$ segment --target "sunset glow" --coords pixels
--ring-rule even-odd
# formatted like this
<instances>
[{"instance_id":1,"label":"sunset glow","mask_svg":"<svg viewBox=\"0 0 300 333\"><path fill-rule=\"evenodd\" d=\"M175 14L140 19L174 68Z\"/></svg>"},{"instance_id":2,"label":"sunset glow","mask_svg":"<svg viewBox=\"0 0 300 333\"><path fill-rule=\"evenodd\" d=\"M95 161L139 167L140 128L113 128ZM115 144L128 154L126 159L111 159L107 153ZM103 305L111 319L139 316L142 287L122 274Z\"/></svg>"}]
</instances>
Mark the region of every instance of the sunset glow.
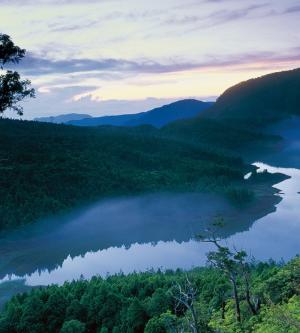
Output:
<instances>
[{"instance_id":1,"label":"sunset glow","mask_svg":"<svg viewBox=\"0 0 300 333\"><path fill-rule=\"evenodd\" d=\"M80 109L82 112L98 115L144 111L149 107L163 104L170 100L192 97L207 100L213 100L229 87L241 81L273 72L300 67L300 37L298 31L300 12L299 2L294 0L281 1L277 0L266 2L259 0L240 1L234 0L203 0L193 1L171 0L161 1L155 0L150 2L134 0L94 0L84 1L68 0L60 1L50 0L38 1L0 0L0 27L2 32L10 35L17 44L27 49L27 57L19 66L20 72L31 80L37 91L37 99L26 104L25 117L29 119L39 115L49 114L49 109L45 110L45 105L53 105L50 111L53 115ZM122 107L113 101L123 101ZM104 102L110 102L109 109ZM133 107L138 102L138 109Z\"/></svg>"}]
</instances>

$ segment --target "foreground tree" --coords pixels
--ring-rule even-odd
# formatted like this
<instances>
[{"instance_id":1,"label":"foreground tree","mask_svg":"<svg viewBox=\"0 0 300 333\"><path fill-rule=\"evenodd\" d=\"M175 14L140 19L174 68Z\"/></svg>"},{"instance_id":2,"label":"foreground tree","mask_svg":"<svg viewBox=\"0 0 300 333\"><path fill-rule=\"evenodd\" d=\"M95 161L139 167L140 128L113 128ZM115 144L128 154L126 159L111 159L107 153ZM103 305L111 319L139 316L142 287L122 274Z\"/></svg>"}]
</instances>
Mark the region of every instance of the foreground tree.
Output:
<instances>
[{"instance_id":1,"label":"foreground tree","mask_svg":"<svg viewBox=\"0 0 300 333\"><path fill-rule=\"evenodd\" d=\"M63 325L60 331L60 333L83 333L85 330L85 324L84 324L77 320L69 320L71 321L66 321Z\"/></svg>"},{"instance_id":2,"label":"foreground tree","mask_svg":"<svg viewBox=\"0 0 300 333\"><path fill-rule=\"evenodd\" d=\"M232 286L233 295L235 304L236 316L237 322L241 322L240 296L238 288L238 269L233 253L226 247L221 246L215 238L210 241L217 247L217 251L211 251L207 256L210 263L215 267L223 272L230 282Z\"/></svg>"},{"instance_id":3,"label":"foreground tree","mask_svg":"<svg viewBox=\"0 0 300 333\"><path fill-rule=\"evenodd\" d=\"M247 260L248 256L246 252L242 250L240 251L232 251L227 247L220 244L221 240L216 235L216 230L207 229L209 237L198 236L197 239L203 242L211 243L216 247L216 251L211 251L206 255L210 264L222 272L226 276L232 287L233 298L235 305L236 320L238 323L242 323L241 312L241 300L243 299L239 286L240 284L243 290L243 295L252 314L253 315L257 315L260 307L260 300L251 294L251 271L250 266ZM224 222L223 219L217 219L213 226L218 229L224 226ZM222 317L225 318L225 302L222 307Z\"/></svg>"},{"instance_id":4,"label":"foreground tree","mask_svg":"<svg viewBox=\"0 0 300 333\"><path fill-rule=\"evenodd\" d=\"M255 333L296 333L300 332L300 299L299 295L295 295L286 303L279 304L275 304L271 302L268 306L265 305L262 310L261 316L261 320L255 327Z\"/></svg>"},{"instance_id":5,"label":"foreground tree","mask_svg":"<svg viewBox=\"0 0 300 333\"><path fill-rule=\"evenodd\" d=\"M177 282L173 289L173 297L175 301L175 314L178 309L182 308L190 313L191 317L186 316L187 321L189 326L192 333L200 333L200 331L198 319L198 315L196 310L195 303L197 299L197 289L189 279L186 275L184 286L178 283Z\"/></svg>"},{"instance_id":6,"label":"foreground tree","mask_svg":"<svg viewBox=\"0 0 300 333\"><path fill-rule=\"evenodd\" d=\"M260 308L260 300L258 297L254 297L251 292L251 270L250 265L247 261L248 256L246 252L242 250L243 251L236 251L235 256L234 254L234 259L237 265L241 280L243 284L245 296L245 298L252 315L258 315Z\"/></svg>"},{"instance_id":7,"label":"foreground tree","mask_svg":"<svg viewBox=\"0 0 300 333\"><path fill-rule=\"evenodd\" d=\"M23 109L18 103L27 97L35 97L35 93L34 89L30 87L31 82L28 80L22 80L18 72L9 70L5 71L4 68L8 63L18 64L21 59L25 56L26 50L19 47L15 45L9 36L5 34L0 34L0 66L1 70L0 79L0 114L4 113L8 109L15 111L19 115L23 115Z\"/></svg>"}]
</instances>

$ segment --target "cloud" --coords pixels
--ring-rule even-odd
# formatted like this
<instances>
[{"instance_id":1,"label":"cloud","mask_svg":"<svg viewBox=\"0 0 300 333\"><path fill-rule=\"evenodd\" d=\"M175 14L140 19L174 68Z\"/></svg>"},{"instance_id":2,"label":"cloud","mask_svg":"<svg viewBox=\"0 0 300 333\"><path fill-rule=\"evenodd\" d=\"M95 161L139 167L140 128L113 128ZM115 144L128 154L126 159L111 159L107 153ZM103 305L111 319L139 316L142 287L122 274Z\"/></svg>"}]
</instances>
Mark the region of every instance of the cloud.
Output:
<instances>
[{"instance_id":1,"label":"cloud","mask_svg":"<svg viewBox=\"0 0 300 333\"><path fill-rule=\"evenodd\" d=\"M96 21L92 21L84 23L79 24L63 25L52 24L47 27L49 27L49 31L54 32L63 32L79 30L90 28L100 23L99 22L99 21L94 20Z\"/></svg>"},{"instance_id":2,"label":"cloud","mask_svg":"<svg viewBox=\"0 0 300 333\"><path fill-rule=\"evenodd\" d=\"M26 119L31 119L36 117L72 113L84 113L96 116L123 114L128 114L142 112L179 100L175 98L150 98L135 100L124 100L120 99L102 100L93 100L89 94L78 100L74 100L74 96L83 94L93 90L98 87L76 86L70 86L70 87L62 89L51 88L50 92L42 91L37 91L37 98L32 100L28 100L24 105Z\"/></svg>"},{"instance_id":3,"label":"cloud","mask_svg":"<svg viewBox=\"0 0 300 333\"><path fill-rule=\"evenodd\" d=\"M20 5L26 6L27 5L69 5L80 4L82 5L86 3L104 3L110 1L120 1L118 0L68 0L0 0L0 5L7 5L11 6Z\"/></svg>"},{"instance_id":4,"label":"cloud","mask_svg":"<svg viewBox=\"0 0 300 333\"><path fill-rule=\"evenodd\" d=\"M295 5L297 6L293 6L288 8L283 12L288 14L292 13L296 13L300 12L300 5Z\"/></svg>"},{"instance_id":5,"label":"cloud","mask_svg":"<svg viewBox=\"0 0 300 333\"><path fill-rule=\"evenodd\" d=\"M26 74L34 76L36 75L55 74L59 73L62 74L67 74L89 72L119 72L124 73L128 72L143 73L160 73L184 71L184 70L193 69L197 64L185 62L177 63L164 64L150 60L140 60L140 61L121 59L101 59L99 60L85 59L52 60L28 54L28 55L23 61L18 68L21 68Z\"/></svg>"},{"instance_id":6,"label":"cloud","mask_svg":"<svg viewBox=\"0 0 300 333\"><path fill-rule=\"evenodd\" d=\"M129 73L136 74L149 73L149 74L172 73L197 70L204 70L212 68L217 68L230 67L240 65L247 65L256 63L273 64L277 62L295 62L300 60L300 53L296 47L286 54L280 54L273 52L264 52L229 55L220 57L214 56L206 57L207 59L199 62L191 61L177 61L159 62L149 59L137 60L115 59L98 59L100 60L84 59L52 60L35 56L29 54L18 67L24 74L32 76L69 74L77 75L77 78L98 77L105 79L109 79L109 74L114 75L114 78L121 78L124 74L125 78Z\"/></svg>"},{"instance_id":7,"label":"cloud","mask_svg":"<svg viewBox=\"0 0 300 333\"><path fill-rule=\"evenodd\" d=\"M234 9L230 10L226 9L217 10L205 15L200 16L194 15L189 15L178 17L173 17L168 19L163 23L167 24L180 25L185 25L198 23L202 23L201 25L194 28L193 30L205 28L218 25L227 23L246 17L248 17L251 13L256 12L260 9L268 7L269 6L268 2L263 4L253 5L238 9ZM216 3L224 2L224 0L211 0L208 2L218 2Z\"/></svg>"},{"instance_id":8,"label":"cloud","mask_svg":"<svg viewBox=\"0 0 300 333\"><path fill-rule=\"evenodd\" d=\"M119 20L121 19L128 22L143 20L150 18L155 17L162 12L158 10L143 10L134 12L134 11L123 12L116 10L110 12L105 15L101 15L96 18L98 19L92 19L89 17L80 17L79 22L75 24L73 23L66 24L59 21L68 21L68 17L60 17L60 19L55 22L48 24L48 31L53 32L65 32L77 30L81 30L95 27L96 28L101 24L106 23L110 23L114 20Z\"/></svg>"},{"instance_id":9,"label":"cloud","mask_svg":"<svg viewBox=\"0 0 300 333\"><path fill-rule=\"evenodd\" d=\"M260 3L256 3L252 0L253 4L243 8L235 8L231 5L232 9L228 9L229 5L225 8L214 11L205 15L188 15L172 16L164 21L163 24L170 25L178 26L183 25L196 25L197 23L201 23L199 25L192 28L184 33L206 28L208 28L228 23L245 18L263 18L271 16L279 16L287 14L300 13L300 5L291 6L287 8L276 9L271 2ZM203 4L215 4L219 5L226 4L237 0L204 0L199 2L190 3L190 6L203 6ZM265 11L261 11L261 9L266 9Z\"/></svg>"}]
</instances>

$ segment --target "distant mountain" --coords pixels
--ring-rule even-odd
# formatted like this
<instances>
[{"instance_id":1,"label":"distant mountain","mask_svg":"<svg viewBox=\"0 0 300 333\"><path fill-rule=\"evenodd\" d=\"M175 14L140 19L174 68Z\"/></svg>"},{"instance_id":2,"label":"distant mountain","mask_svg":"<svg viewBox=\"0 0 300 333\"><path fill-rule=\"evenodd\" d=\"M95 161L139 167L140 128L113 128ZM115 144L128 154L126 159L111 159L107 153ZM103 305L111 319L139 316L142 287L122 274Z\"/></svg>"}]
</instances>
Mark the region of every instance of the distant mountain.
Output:
<instances>
[{"instance_id":1,"label":"distant mountain","mask_svg":"<svg viewBox=\"0 0 300 333\"><path fill-rule=\"evenodd\" d=\"M177 139L180 138L186 140L205 143L219 147L242 151L247 146L252 145L254 150L258 150L264 144L268 144L274 140L266 131L267 127L275 123L288 118L293 115L300 116L300 69L274 73L246 81L240 83L226 90L217 100L210 110L202 112L199 116L192 119L188 119L169 124L162 129L165 135L172 136Z\"/></svg>"},{"instance_id":2,"label":"distant mountain","mask_svg":"<svg viewBox=\"0 0 300 333\"><path fill-rule=\"evenodd\" d=\"M87 114L82 114L70 113L72 114L67 114L55 116L45 117L40 117L33 119L36 121L42 122L55 123L59 124L62 123L66 123L70 121L75 121L87 118L91 118L91 116Z\"/></svg>"},{"instance_id":3,"label":"distant mountain","mask_svg":"<svg viewBox=\"0 0 300 333\"><path fill-rule=\"evenodd\" d=\"M255 168L244 163L241 157L245 156L249 162L249 150L255 152L264 148L284 149L278 138L266 132L267 125L294 115L300 115L300 69L292 71L272 74L242 83L227 90L209 110L200 112L212 104L193 100L181 101L138 115L127 115L115 118L125 120L131 127L118 127L114 126L92 127L61 126L54 124L6 119L0 119L0 156L4 156L0 162L0 193L0 230L30 223L46 216L72 208L106 196L177 190L186 191L214 192L225 197L239 205L247 204L254 200L253 212L262 208L261 199L269 201L269 188L274 181L258 174L250 180L245 180L244 175ZM146 120L160 126L166 121L168 113L187 116L192 110L200 115L196 117L173 122L160 129L148 126L140 127L132 126ZM261 186L265 181L267 188L263 191ZM154 117L158 111L160 122ZM257 191L255 185L256 181L260 184Z\"/></svg>"},{"instance_id":4,"label":"distant mountain","mask_svg":"<svg viewBox=\"0 0 300 333\"><path fill-rule=\"evenodd\" d=\"M67 124L79 126L96 126L103 125L126 126L153 125L152 126L160 128L169 123L177 120L191 118L196 116L213 105L213 102L204 102L192 99L188 99L179 101L145 112L134 114L129 114L113 116L107 116L82 119L69 121Z\"/></svg>"},{"instance_id":5,"label":"distant mountain","mask_svg":"<svg viewBox=\"0 0 300 333\"><path fill-rule=\"evenodd\" d=\"M224 120L233 120L237 123L255 126L265 126L271 123L285 118L290 115L300 115L300 111L299 107L300 101L300 68L288 71L274 73L246 81L238 84L226 90L218 99L210 115L216 118Z\"/></svg>"}]
</instances>

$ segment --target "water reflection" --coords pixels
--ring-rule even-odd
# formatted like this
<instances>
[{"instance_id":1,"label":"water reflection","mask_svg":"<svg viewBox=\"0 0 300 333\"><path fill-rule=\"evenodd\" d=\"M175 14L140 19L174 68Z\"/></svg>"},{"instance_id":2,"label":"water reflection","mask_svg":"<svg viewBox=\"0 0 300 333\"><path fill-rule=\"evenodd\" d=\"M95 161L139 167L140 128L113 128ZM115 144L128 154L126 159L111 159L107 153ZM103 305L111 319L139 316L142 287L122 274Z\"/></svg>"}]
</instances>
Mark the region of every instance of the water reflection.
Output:
<instances>
[{"instance_id":1,"label":"water reflection","mask_svg":"<svg viewBox=\"0 0 300 333\"><path fill-rule=\"evenodd\" d=\"M0 255L0 278L13 274L19 276L47 270L52 271L69 262L72 258L83 256L88 252L103 253L100 251L105 250L108 256L118 248L127 254L126 260L130 263L136 256L130 259L131 250L134 243L145 244L152 243L152 248L156 248L153 244L163 241L167 243L164 248L173 246L173 240L179 243L187 242L197 234L203 232L214 219L216 215L224 216L228 224L219 232L225 237L240 231L248 230L253 221L260 218L273 210L275 202L279 200L270 193L260 203L241 210L228 204L225 200L215 195L201 194L197 193L171 194L166 193L130 198L123 198L103 201L84 210L76 212L69 216L46 221L33 227L26 228L14 233L6 235L1 238ZM148 267L167 266L167 262L161 261L160 255L154 256L151 261L148 254L147 263ZM108 271L115 273L116 269L108 270L100 268L98 264L99 274ZM78 269L78 274L89 274L86 270ZM184 261L178 258L177 267L181 267ZM123 270L123 259L118 267ZM143 251L143 245L139 245L139 251ZM138 263L135 268L140 269ZM158 258L156 264L154 258ZM269 202L265 205L264 200Z\"/></svg>"},{"instance_id":2,"label":"water reflection","mask_svg":"<svg viewBox=\"0 0 300 333\"><path fill-rule=\"evenodd\" d=\"M84 255L73 258L69 257L65 259L62 265L51 271L46 270L41 272L36 272L30 275L25 276L26 282L30 286L47 285L53 283L62 284L67 280L79 279L83 275L86 279L96 275L106 276L106 275L120 272L127 273L135 271L145 271L151 269L175 269L179 267L185 269L205 263L205 252L208 247L193 241L179 243L175 241L169 242L161 241L155 244L150 243L144 244L132 244L129 248L121 247L114 247L95 252L89 252ZM16 275L10 278L17 279Z\"/></svg>"},{"instance_id":3,"label":"water reflection","mask_svg":"<svg viewBox=\"0 0 300 333\"><path fill-rule=\"evenodd\" d=\"M254 163L262 171L266 170L270 173L283 173L291 177L277 185L275 187L281 190L280 196L284 199L277 205L275 212L257 221L247 233L238 233L228 240L235 243L239 247L243 247L251 251L256 258L262 260L266 260L272 258L278 260L282 259L287 260L300 253L300 244L299 240L300 230L300 216L299 212L300 202L300 197L299 193L300 185L300 170L293 168L280 168L274 167L261 163Z\"/></svg>"},{"instance_id":4,"label":"water reflection","mask_svg":"<svg viewBox=\"0 0 300 333\"><path fill-rule=\"evenodd\" d=\"M142 271L152 268L175 269L179 267L186 269L205 263L205 255L210 248L207 243L199 243L193 240L189 240L199 227L199 220L205 210L206 217L214 215L216 207L220 210L229 209L227 205L219 199L203 197L196 194L187 194L183 195L176 195L170 202L170 196L160 196L159 201L164 204L158 207L154 197L145 196L139 204L140 211L130 210L140 217L141 212L146 213L148 220L133 219L132 225L123 224L121 230L119 226L123 218L119 215L121 207L133 208L133 202L125 200L116 207L108 204L107 208L111 215L114 211L118 213L119 219L115 226L117 230L111 229L113 225L105 224L95 233L95 223L91 223L92 217L97 215L99 206L85 212L80 218L76 219L70 224L62 225L60 230L48 235L43 245L39 242L33 244L46 250L37 258L54 257L53 251L61 252L62 243L66 241L67 249L70 245L70 240L75 241L78 235L86 241L88 234L91 238L90 247L96 246L95 239L99 240L99 250L91 250L83 255L72 256L65 256L61 264L49 269L41 269L34 271L25 271L33 267L22 266L25 274L13 274L10 278L7 274L4 280L24 275L27 285L35 286L56 283L61 284L67 280L78 279L82 274L86 279L98 274L104 276L108 273ZM226 242L239 248L244 248L258 259L266 260L272 258L278 260L282 258L288 260L300 251L299 235L300 231L300 217L298 211L300 200L299 192L300 186L300 170L294 169L275 168L261 163L255 163L261 172L266 169L271 173L284 173L292 177L275 186L283 192L279 195L284 199L276 206L276 211L260 219L247 231L243 228L236 228L236 233L232 236L227 238ZM147 242L141 243L135 243L128 246L123 245L112 246L101 249L101 232L105 233L105 242L116 243L124 241L123 236L127 235L128 240L140 237ZM159 230L160 239L165 235L169 240L152 242L146 241L156 239L152 229L154 223L160 224L164 215L167 220L161 225L155 225ZM31 253L36 261L36 253L34 245L25 253L28 257ZM204 198L218 203L211 211L211 206L204 202ZM190 217L188 220L185 209L188 202ZM77 233L83 227L82 221L86 227L83 233ZM20 262L24 263L24 252L21 248L22 254ZM230 234L231 230L228 226L223 232ZM109 240L105 228L111 231ZM129 230L135 230L138 234L132 233L128 236ZM31 244L32 239L27 239L27 244ZM12 260L15 269L17 260ZM203 205L198 206L200 197ZM124 231L121 237L117 231ZM202 229L206 224L202 219ZM152 217L149 213L149 207L151 207ZM63 239L67 235L72 238ZM139 223L143 228L139 230ZM59 234L59 241L55 240ZM100 210L103 214L103 206ZM80 228L75 232L76 227ZM170 214L174 217L170 219ZM147 205L144 205L146 199ZM171 240L172 236L175 240Z\"/></svg>"},{"instance_id":5,"label":"water reflection","mask_svg":"<svg viewBox=\"0 0 300 333\"><path fill-rule=\"evenodd\" d=\"M179 267L186 269L196 266L205 264L205 254L211 249L211 245L190 240L186 242L179 242L175 241L141 244L132 244L129 248L123 247L111 247L107 249L94 252L89 252L84 255L73 258L69 257L63 261L62 265L51 271L36 272L25 277L27 284L33 286L54 283L62 284L66 280L78 279L82 274L86 279L96 275L104 276L108 273L117 273L121 271L127 273L134 271L144 271L151 268L175 269ZM276 260L284 259L288 260L300 252L299 236L300 232L300 217L298 213L300 198L298 194L300 186L300 170L276 168L260 163L255 163L261 172L266 169L270 172L283 172L292 177L276 186L282 191L283 200L279 203L275 212L257 221L249 231L237 233L226 240L228 244L245 249L258 259L265 260L272 258Z\"/></svg>"},{"instance_id":6,"label":"water reflection","mask_svg":"<svg viewBox=\"0 0 300 333\"><path fill-rule=\"evenodd\" d=\"M230 206L221 197L193 193L149 195L140 197L122 198L103 201L82 210L75 211L67 216L57 217L12 233L0 235L0 307L16 292L28 291L28 286L48 285L54 283L61 284L68 280L78 279L82 274L86 279L96 275L103 276L120 272L144 271L153 268L174 269L179 268L188 269L192 267L205 264L206 260L205 254L211 249L208 243L199 243L191 239L195 234L203 231L216 215L223 215L228 223L221 233L228 245L244 248L258 260L281 259L288 260L300 252L299 236L300 232L300 169L300 142L299 133L300 119L295 117L270 128L271 133L280 135L284 137L283 145L278 152L263 156L263 160L272 165L281 166L275 167L261 163L254 163L260 171L267 170L271 173L282 173L292 177L274 186L280 190L279 194L271 191L260 200L257 204L242 211ZM244 177L251 182L252 172Z\"/></svg>"}]
</instances>

